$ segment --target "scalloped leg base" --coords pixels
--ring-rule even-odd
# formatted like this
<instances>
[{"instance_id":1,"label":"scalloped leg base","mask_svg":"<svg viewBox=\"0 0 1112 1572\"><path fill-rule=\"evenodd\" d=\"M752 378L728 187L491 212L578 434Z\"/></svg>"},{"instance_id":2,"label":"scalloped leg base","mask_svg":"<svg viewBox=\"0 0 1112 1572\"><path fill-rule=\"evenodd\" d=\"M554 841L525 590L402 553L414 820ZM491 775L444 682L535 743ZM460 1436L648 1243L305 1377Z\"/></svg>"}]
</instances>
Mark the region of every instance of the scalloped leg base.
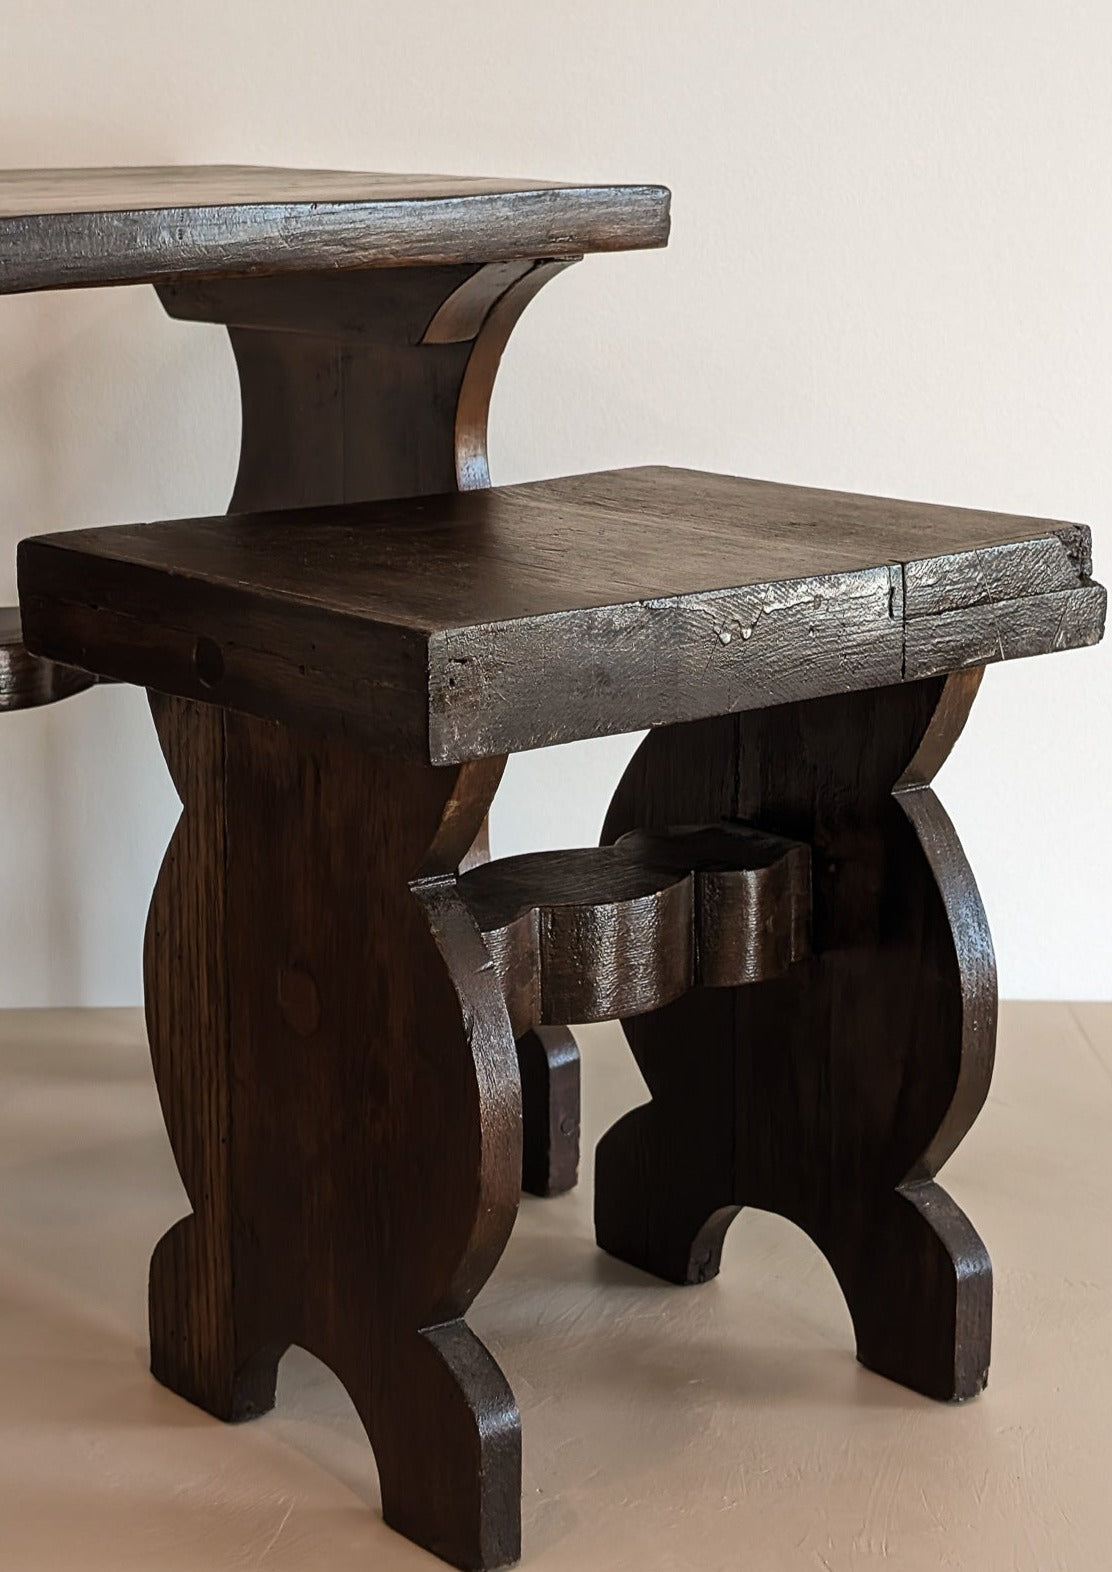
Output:
<instances>
[{"instance_id":1,"label":"scalloped leg base","mask_svg":"<svg viewBox=\"0 0 1112 1572\"><path fill-rule=\"evenodd\" d=\"M680 1285L706 1283L718 1274L726 1230L737 1212L733 1117L735 1060L732 1038L733 990L697 989L662 1009L624 1023L624 1030L655 1100L630 1111L603 1136L596 1150L594 1217L597 1243L609 1254L655 1276Z\"/></svg>"},{"instance_id":2,"label":"scalloped leg base","mask_svg":"<svg viewBox=\"0 0 1112 1572\"><path fill-rule=\"evenodd\" d=\"M493 1357L461 1318L374 1348L364 1368L336 1370L364 1421L378 1465L384 1520L397 1531L456 1567L484 1572L514 1564L520 1553L521 1427L514 1395ZM263 1350L236 1368L226 1335L235 1318L228 1311L228 1282L221 1283L213 1258L203 1247L212 1240L192 1217L181 1220L157 1245L151 1268L152 1319L158 1330L152 1346L152 1373L164 1386L223 1421L238 1422L257 1417L273 1408L280 1350Z\"/></svg>"},{"instance_id":3,"label":"scalloped leg base","mask_svg":"<svg viewBox=\"0 0 1112 1572\"><path fill-rule=\"evenodd\" d=\"M988 1253L967 1217L938 1184L926 1182L889 1193L862 1218L828 1219L824 1224L793 1218L828 1257L843 1290L854 1322L858 1360L872 1371L935 1400L960 1403L978 1395L987 1384L991 1348L992 1270ZM596 1242L610 1254L658 1278L683 1286L705 1283L718 1274L726 1232L742 1206L722 1203L692 1187L690 1173L698 1174L698 1162L669 1164L652 1107L633 1110L608 1131L597 1149ZM765 1197L761 1203L769 1212L780 1210Z\"/></svg>"},{"instance_id":4,"label":"scalloped leg base","mask_svg":"<svg viewBox=\"0 0 1112 1572\"><path fill-rule=\"evenodd\" d=\"M715 1204L699 1187L698 1163L670 1165L651 1107L633 1110L605 1134L596 1151L595 1231L597 1244L607 1253L651 1275L681 1286L706 1283L718 1275L726 1231L740 1208L730 1203Z\"/></svg>"}]
</instances>

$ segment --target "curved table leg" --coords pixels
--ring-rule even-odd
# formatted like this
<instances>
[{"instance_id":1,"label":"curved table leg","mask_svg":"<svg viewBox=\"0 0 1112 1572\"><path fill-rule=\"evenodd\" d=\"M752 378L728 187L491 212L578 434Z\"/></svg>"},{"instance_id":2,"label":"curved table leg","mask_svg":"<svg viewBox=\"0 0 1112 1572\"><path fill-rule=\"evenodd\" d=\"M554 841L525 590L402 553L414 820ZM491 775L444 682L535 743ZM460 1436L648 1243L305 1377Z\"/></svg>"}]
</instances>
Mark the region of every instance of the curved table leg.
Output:
<instances>
[{"instance_id":1,"label":"curved table leg","mask_svg":"<svg viewBox=\"0 0 1112 1572\"><path fill-rule=\"evenodd\" d=\"M653 1098L605 1134L596 1157L596 1226L603 1248L674 1282L697 1282L716 1274L725 1230L744 1204L782 1213L808 1232L831 1262L853 1314L860 1360L881 1373L939 1399L967 1399L985 1386L990 1353L991 1267L985 1248L966 1218L933 1179L981 1109L991 1075L996 1019L995 964L982 904L950 821L927 784L959 734L981 678L974 672L659 730L649 735L619 786L603 835L609 841L634 828L735 817L812 845L814 954L777 980L731 990L696 990L662 1011L623 1024Z\"/></svg>"},{"instance_id":2,"label":"curved table leg","mask_svg":"<svg viewBox=\"0 0 1112 1572\"><path fill-rule=\"evenodd\" d=\"M150 1281L152 1368L163 1382L223 1418L242 1418L271 1406L280 1353L294 1341L327 1362L345 1384L364 1422L378 1461L384 1514L390 1524L460 1567L495 1567L514 1561L519 1551L520 1429L517 1407L501 1370L461 1319L506 1244L516 1214L521 1174L520 1097L513 1034L478 931L458 896L455 872L484 819L502 762L445 769L408 764L254 719L167 698L153 699L157 728L184 808L153 897L146 944L148 1023L159 1091L176 1158L194 1210L158 1245Z\"/></svg>"}]
</instances>

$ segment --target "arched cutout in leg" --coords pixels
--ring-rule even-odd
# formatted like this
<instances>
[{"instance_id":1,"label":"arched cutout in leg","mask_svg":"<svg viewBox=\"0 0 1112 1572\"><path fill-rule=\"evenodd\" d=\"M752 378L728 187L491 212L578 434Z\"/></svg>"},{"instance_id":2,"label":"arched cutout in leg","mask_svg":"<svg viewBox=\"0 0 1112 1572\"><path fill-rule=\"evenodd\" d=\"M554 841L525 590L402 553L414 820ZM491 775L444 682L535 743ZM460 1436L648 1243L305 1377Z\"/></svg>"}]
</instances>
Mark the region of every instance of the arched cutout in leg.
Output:
<instances>
[{"instance_id":1,"label":"arched cutout in leg","mask_svg":"<svg viewBox=\"0 0 1112 1572\"><path fill-rule=\"evenodd\" d=\"M652 1014L627 1021L623 1026L654 1100L630 1111L604 1135L595 1152L595 1225L598 1244L609 1253L646 1272L678 1284L703 1283L718 1274L725 1233L737 1211L732 1127L713 1111L733 1104L732 995L726 990L699 990ZM682 1074L673 1067L682 1060Z\"/></svg>"}]
</instances>

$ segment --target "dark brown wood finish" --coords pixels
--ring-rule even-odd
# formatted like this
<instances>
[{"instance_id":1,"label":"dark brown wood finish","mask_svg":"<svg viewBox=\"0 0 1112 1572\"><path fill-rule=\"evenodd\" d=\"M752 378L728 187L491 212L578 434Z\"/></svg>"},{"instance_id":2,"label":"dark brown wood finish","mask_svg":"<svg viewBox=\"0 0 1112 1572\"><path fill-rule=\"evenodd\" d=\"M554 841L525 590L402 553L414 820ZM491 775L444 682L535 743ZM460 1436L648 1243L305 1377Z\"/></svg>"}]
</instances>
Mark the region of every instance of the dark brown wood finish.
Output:
<instances>
[{"instance_id":1,"label":"dark brown wood finish","mask_svg":"<svg viewBox=\"0 0 1112 1572\"><path fill-rule=\"evenodd\" d=\"M486 430L491 390L505 344L524 307L541 287L583 252L663 245L668 233L668 192L661 187L577 187L535 182L221 167L111 170L10 171L0 175L0 291L153 280L168 313L180 320L222 322L229 332L241 383L244 426L232 509L315 505L487 486ZM90 677L30 655L17 630L0 646L0 708L47 702L89 685ZM559 1127L578 1123L575 1046L569 1037L558 1052ZM534 1130L530 1103L526 1149L547 1152L552 1119L547 1113ZM205 645L201 665L211 673L212 649Z\"/></svg>"},{"instance_id":2,"label":"dark brown wood finish","mask_svg":"<svg viewBox=\"0 0 1112 1572\"><path fill-rule=\"evenodd\" d=\"M928 784L961 729L981 676L970 672L653 731L618 788L604 831L609 842L636 825L661 829L680 818L732 815L812 846L814 955L778 979L735 990L698 990L624 1027L653 1099L621 1120L599 1143L596 1173L596 1223L600 1245L631 1263L676 1282L701 1282L717 1273L726 1227L744 1204L782 1213L808 1232L828 1258L848 1299L863 1363L932 1397L963 1400L983 1388L989 1363L991 1271L988 1255L969 1222L934 1177L970 1125L988 1092L995 1032L996 996L992 946L979 896L953 829Z\"/></svg>"},{"instance_id":3,"label":"dark brown wood finish","mask_svg":"<svg viewBox=\"0 0 1112 1572\"><path fill-rule=\"evenodd\" d=\"M538 1026L517 1039L517 1049L521 1088L523 1157L522 1162L522 1188L541 1197L557 1196L575 1187L578 1180L580 1149L580 1058L577 1043L568 1028L561 1026Z\"/></svg>"},{"instance_id":4,"label":"dark brown wood finish","mask_svg":"<svg viewBox=\"0 0 1112 1572\"><path fill-rule=\"evenodd\" d=\"M808 849L732 825L664 837L629 834L615 847L598 851L542 853L475 867L460 878L460 891L488 946L518 1040L524 1127L523 1188L540 1195L556 1195L575 1186L579 1157L579 1058L574 1038L560 1022L610 1019L623 1013L654 1008L698 983L722 986L778 974L807 951L810 905Z\"/></svg>"},{"instance_id":5,"label":"dark brown wood finish","mask_svg":"<svg viewBox=\"0 0 1112 1572\"><path fill-rule=\"evenodd\" d=\"M0 294L31 290L251 274L304 273L408 264L502 261L662 246L668 238L669 192L658 185L581 185L449 176L345 172L244 166L0 170Z\"/></svg>"},{"instance_id":6,"label":"dark brown wood finish","mask_svg":"<svg viewBox=\"0 0 1112 1572\"><path fill-rule=\"evenodd\" d=\"M374 1446L387 1521L460 1567L502 1566L518 1555L520 1449L518 1410L502 1374L461 1318L502 1251L516 1213L521 1176L520 1101L513 1034L478 934L460 900L454 873L482 823L501 770L491 763L444 770L388 760L337 739L312 739L278 725L154 696L154 716L185 809L154 894L146 944L149 1028L163 1110L193 1212L161 1240L151 1273L152 1361L160 1380L223 1418L245 1418L272 1405L278 1358L291 1341L310 1349L334 1369L352 1396Z\"/></svg>"},{"instance_id":7,"label":"dark brown wood finish","mask_svg":"<svg viewBox=\"0 0 1112 1572\"><path fill-rule=\"evenodd\" d=\"M0 608L0 712L29 708L51 703L85 690L98 680L90 674L34 656L27 649L23 639L19 608Z\"/></svg>"},{"instance_id":8,"label":"dark brown wood finish","mask_svg":"<svg viewBox=\"0 0 1112 1572\"><path fill-rule=\"evenodd\" d=\"M516 1034L541 1026L608 1020L655 1010L696 986L734 986L778 975L808 952L810 920L810 848L737 825L724 825L660 835L631 832L609 848L531 854L488 863L462 875L459 891L486 940Z\"/></svg>"},{"instance_id":9,"label":"dark brown wood finish","mask_svg":"<svg viewBox=\"0 0 1112 1572\"><path fill-rule=\"evenodd\" d=\"M172 317L227 326L243 390L243 443L231 517L25 541L19 559L27 644L8 628L9 669L88 673L145 683L183 810L153 898L145 956L152 1053L168 1128L193 1209L158 1245L151 1271L152 1368L173 1389L228 1419L268 1409L282 1350L297 1341L330 1364L349 1389L376 1451L387 1521L461 1567L505 1565L519 1549L520 1429L513 1393L463 1318L509 1237L521 1182L543 1194L574 1184L578 1153L578 1055L564 1021L619 1012L653 1098L605 1136L598 1155L597 1229L605 1248L676 1282L714 1275L726 1226L743 1204L778 1210L808 1231L830 1260L849 1301L863 1362L934 1397L967 1398L988 1369L991 1273L982 1242L934 1179L985 1098L995 1031L995 971L983 909L954 834L928 783L961 729L985 662L1095 642L1106 610L1083 527L656 468L487 491L486 420L497 363L519 313L543 284L584 252L662 244L668 230L664 190L229 168L0 175L0 291L151 280ZM599 849L486 863L485 817L507 750L652 725L619 789Z\"/></svg>"},{"instance_id":10,"label":"dark brown wood finish","mask_svg":"<svg viewBox=\"0 0 1112 1572\"><path fill-rule=\"evenodd\" d=\"M28 642L38 653L126 680L152 680L168 691L297 724L359 732L373 747L444 764L596 735L889 684L986 662L1093 643L1104 629L1105 592L1090 580L1089 531L1078 525L839 494L680 470L614 472L440 497L70 533L24 542L20 549L21 595ZM148 615L153 600L163 612L156 626Z\"/></svg>"},{"instance_id":11,"label":"dark brown wood finish","mask_svg":"<svg viewBox=\"0 0 1112 1572\"><path fill-rule=\"evenodd\" d=\"M154 1368L176 1389L229 1418L268 1407L281 1350L295 1340L328 1360L348 1386L376 1447L388 1520L460 1565L493 1566L517 1553L519 1460L517 1410L500 1374L461 1319L506 1242L521 1179L546 1194L572 1183L577 1153L577 1062L564 1022L620 1012L652 1099L609 1131L597 1152L596 1217L600 1244L632 1263L681 1283L714 1275L728 1223L744 1204L780 1211L813 1236L848 1297L863 1362L933 1397L963 1399L983 1387L989 1360L991 1270L984 1246L935 1178L982 1104L992 1064L996 994L991 942L972 876L929 783L964 724L985 661L1099 638L1105 608L1083 528L665 471L634 471L524 487L48 537L20 548L28 638L38 653L153 685L160 735L186 808L155 894L147 954L152 1043L168 1123L195 1211L159 1245L151 1280ZM613 729L643 714L680 718L649 733L616 793L600 849L486 862L479 830L502 767L492 740L519 732L537 740ZM455 278L413 352L452 344L482 316L487 281ZM344 485L342 441L312 484ZM512 292L532 270L499 276Z\"/></svg>"},{"instance_id":12,"label":"dark brown wood finish","mask_svg":"<svg viewBox=\"0 0 1112 1572\"><path fill-rule=\"evenodd\" d=\"M354 273L177 283L159 288L160 299L171 317L226 325L239 372L243 410L240 467L231 503L232 512L411 496L488 486L487 419L493 385L506 342L523 309L545 283L576 260L373 269Z\"/></svg>"},{"instance_id":13,"label":"dark brown wood finish","mask_svg":"<svg viewBox=\"0 0 1112 1572\"><path fill-rule=\"evenodd\" d=\"M170 315L228 323L243 388L244 438L234 506L248 508L362 499L488 484L485 441L490 390L503 346L522 308L545 280L584 253L665 245L670 193L658 186L586 186L534 181L233 166L0 170L0 293L146 282L158 284ZM88 680L35 660L10 625L17 611L0 607L0 709L52 702L88 686ZM408 353L422 340L431 352Z\"/></svg>"}]
</instances>

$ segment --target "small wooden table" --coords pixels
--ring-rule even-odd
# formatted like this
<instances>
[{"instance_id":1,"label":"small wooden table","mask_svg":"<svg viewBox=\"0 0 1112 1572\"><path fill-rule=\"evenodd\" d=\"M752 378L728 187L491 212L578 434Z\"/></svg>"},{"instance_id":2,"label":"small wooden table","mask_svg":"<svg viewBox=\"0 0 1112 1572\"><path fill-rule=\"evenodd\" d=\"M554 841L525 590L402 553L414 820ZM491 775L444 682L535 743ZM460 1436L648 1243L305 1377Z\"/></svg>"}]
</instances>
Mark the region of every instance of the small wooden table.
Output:
<instances>
[{"instance_id":1,"label":"small wooden table","mask_svg":"<svg viewBox=\"0 0 1112 1572\"><path fill-rule=\"evenodd\" d=\"M1078 527L668 470L633 470L455 495L75 532L21 543L20 586L28 643L47 658L152 688L156 724L184 809L151 905L146 954L148 1022L163 1110L194 1212L161 1241L151 1268L152 1366L162 1380L216 1414L240 1418L271 1406L279 1356L292 1341L313 1350L345 1381L375 1448L387 1521L460 1566L499 1566L519 1554L519 1417L509 1385L462 1317L503 1250L517 1210L523 1133L515 1036L556 1023L621 1017L652 1097L608 1132L597 1153L595 1223L604 1249L681 1284L714 1276L728 1223L748 1203L788 1215L824 1250L847 1297L864 1363L938 1399L966 1399L983 1387L989 1360L992 1269L979 1237L933 1177L974 1119L988 1088L995 1034L995 968L984 912L955 834L928 783L963 726L986 662L1093 642L1102 631L1106 596L1090 579L1088 532ZM617 791L598 849L464 866L510 751L631 728L652 727Z\"/></svg>"}]
</instances>

